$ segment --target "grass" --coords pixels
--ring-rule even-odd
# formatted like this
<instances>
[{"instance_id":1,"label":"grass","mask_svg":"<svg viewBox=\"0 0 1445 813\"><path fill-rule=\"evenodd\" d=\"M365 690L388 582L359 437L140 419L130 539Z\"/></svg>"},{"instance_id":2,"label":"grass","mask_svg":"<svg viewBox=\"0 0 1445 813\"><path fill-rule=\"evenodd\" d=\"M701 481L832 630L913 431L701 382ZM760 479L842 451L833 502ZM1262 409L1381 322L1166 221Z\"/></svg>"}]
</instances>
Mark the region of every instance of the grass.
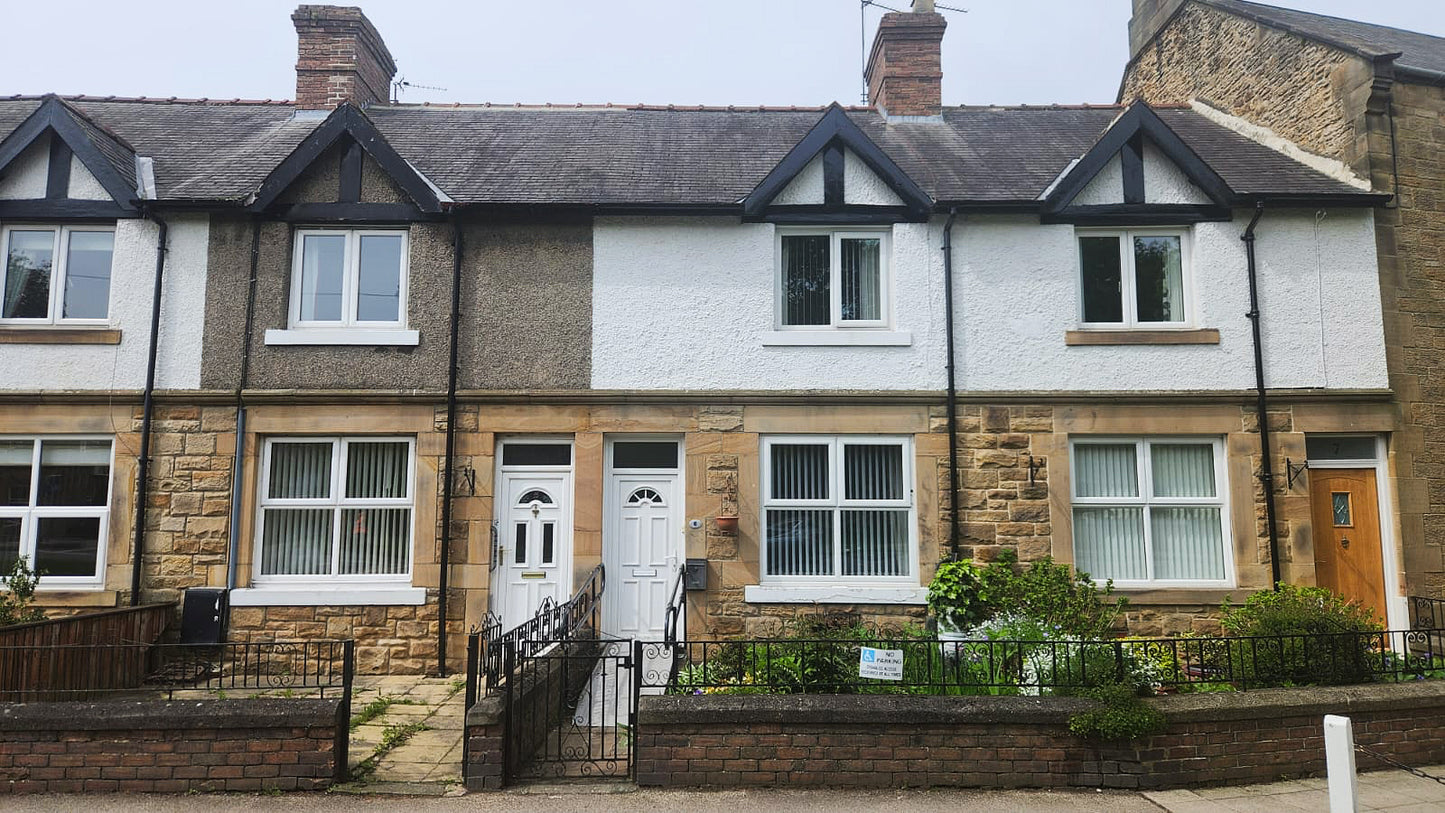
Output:
<instances>
[{"instance_id":1,"label":"grass","mask_svg":"<svg viewBox=\"0 0 1445 813\"><path fill-rule=\"evenodd\" d=\"M379 695L359 710L351 719L349 729L352 731L384 714L387 709L393 705L418 705L417 701L404 698L400 698L390 695Z\"/></svg>"},{"instance_id":2,"label":"grass","mask_svg":"<svg viewBox=\"0 0 1445 813\"><path fill-rule=\"evenodd\" d=\"M383 757L392 750L398 747L415 734L428 729L426 725L418 720L410 723L389 725L384 730L381 741L374 749L372 753L351 771L351 782L365 782L376 769Z\"/></svg>"}]
</instances>

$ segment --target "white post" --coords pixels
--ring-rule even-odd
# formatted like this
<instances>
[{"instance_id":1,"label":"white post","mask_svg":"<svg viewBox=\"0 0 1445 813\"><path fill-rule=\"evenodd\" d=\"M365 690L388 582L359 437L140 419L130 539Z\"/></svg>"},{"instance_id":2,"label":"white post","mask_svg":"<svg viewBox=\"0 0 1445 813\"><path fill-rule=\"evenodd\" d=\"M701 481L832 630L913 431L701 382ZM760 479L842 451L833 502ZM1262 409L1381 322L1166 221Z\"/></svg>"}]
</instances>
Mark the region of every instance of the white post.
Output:
<instances>
[{"instance_id":1,"label":"white post","mask_svg":"<svg viewBox=\"0 0 1445 813\"><path fill-rule=\"evenodd\" d=\"M1331 813L1355 813L1359 810L1356 765L1351 718L1334 715L1326 715L1323 721L1330 807Z\"/></svg>"}]
</instances>

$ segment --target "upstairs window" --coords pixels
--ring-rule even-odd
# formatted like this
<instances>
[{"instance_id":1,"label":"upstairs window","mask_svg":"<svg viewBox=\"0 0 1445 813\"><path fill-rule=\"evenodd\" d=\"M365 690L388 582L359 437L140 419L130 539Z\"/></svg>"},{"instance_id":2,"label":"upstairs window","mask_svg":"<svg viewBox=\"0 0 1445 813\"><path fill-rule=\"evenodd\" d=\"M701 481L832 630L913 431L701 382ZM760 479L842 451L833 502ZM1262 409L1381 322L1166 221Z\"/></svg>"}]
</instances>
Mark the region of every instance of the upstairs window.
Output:
<instances>
[{"instance_id":1,"label":"upstairs window","mask_svg":"<svg viewBox=\"0 0 1445 813\"><path fill-rule=\"evenodd\" d=\"M3 243L6 261L3 278L3 302L0 306L0 321L19 324L77 323L103 322L107 320L113 255L114 232L111 228L43 226L10 226L3 230Z\"/></svg>"},{"instance_id":2,"label":"upstairs window","mask_svg":"<svg viewBox=\"0 0 1445 813\"><path fill-rule=\"evenodd\" d=\"M803 580L870 583L890 580L916 584L911 442L906 438L854 436L765 437L763 444L764 573L767 580Z\"/></svg>"},{"instance_id":3,"label":"upstairs window","mask_svg":"<svg viewBox=\"0 0 1445 813\"><path fill-rule=\"evenodd\" d=\"M399 230L315 230L298 230L296 237L290 321L293 327L399 327L405 323L407 284L407 232Z\"/></svg>"},{"instance_id":4,"label":"upstairs window","mask_svg":"<svg viewBox=\"0 0 1445 813\"><path fill-rule=\"evenodd\" d=\"M40 587L102 587L105 548L109 522L112 446L109 438L46 437L42 438L0 437L0 573L8 572L17 558L24 557L30 568L41 574Z\"/></svg>"},{"instance_id":5,"label":"upstairs window","mask_svg":"<svg viewBox=\"0 0 1445 813\"><path fill-rule=\"evenodd\" d=\"M1153 230L1105 231L1089 230L1078 235L1081 282L1081 321L1086 326L1106 328L1159 328L1184 327L1189 323L1190 301L1185 235L1181 232Z\"/></svg>"},{"instance_id":6,"label":"upstairs window","mask_svg":"<svg viewBox=\"0 0 1445 813\"><path fill-rule=\"evenodd\" d=\"M260 550L257 559L256 582L266 584L302 581L409 582L412 543L413 481L413 443L407 438L292 438L267 440L260 493Z\"/></svg>"},{"instance_id":7,"label":"upstairs window","mask_svg":"<svg viewBox=\"0 0 1445 813\"><path fill-rule=\"evenodd\" d=\"M878 231L787 231L780 233L778 285L778 325L784 329L887 327L889 318L887 251L887 233Z\"/></svg>"}]
</instances>

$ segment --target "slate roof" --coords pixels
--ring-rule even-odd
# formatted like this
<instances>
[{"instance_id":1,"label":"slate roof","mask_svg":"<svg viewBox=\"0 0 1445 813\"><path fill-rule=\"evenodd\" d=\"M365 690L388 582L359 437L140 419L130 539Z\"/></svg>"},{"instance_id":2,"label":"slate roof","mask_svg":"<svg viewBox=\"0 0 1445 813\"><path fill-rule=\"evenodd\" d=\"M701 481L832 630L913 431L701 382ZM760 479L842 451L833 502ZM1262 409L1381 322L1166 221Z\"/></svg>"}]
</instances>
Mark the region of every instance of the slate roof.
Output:
<instances>
[{"instance_id":1,"label":"slate roof","mask_svg":"<svg viewBox=\"0 0 1445 813\"><path fill-rule=\"evenodd\" d=\"M1199 0L1205 4L1349 50L1367 57L1400 54L1395 63L1397 70L1406 73L1421 73L1437 80L1445 77L1445 38L1397 28L1239 0Z\"/></svg>"},{"instance_id":2,"label":"slate roof","mask_svg":"<svg viewBox=\"0 0 1445 813\"><path fill-rule=\"evenodd\" d=\"M364 112L397 152L458 203L699 206L736 206L821 118L825 108L786 109L618 107L534 108L403 105L372 107ZM850 108L847 115L938 204L1032 204L1070 162L1084 154L1122 110L1115 106L1079 107L965 107L944 109L943 124L889 122L870 108ZM161 200L242 202L256 192L263 179L323 122L322 116L296 113L289 103L116 100L72 96L66 103L93 121L97 132L115 148L153 158L158 195ZM1164 120L1241 195L1359 195L1362 190L1319 173L1187 109L1159 109ZM40 105L39 98L0 98L0 139Z\"/></svg>"}]
</instances>

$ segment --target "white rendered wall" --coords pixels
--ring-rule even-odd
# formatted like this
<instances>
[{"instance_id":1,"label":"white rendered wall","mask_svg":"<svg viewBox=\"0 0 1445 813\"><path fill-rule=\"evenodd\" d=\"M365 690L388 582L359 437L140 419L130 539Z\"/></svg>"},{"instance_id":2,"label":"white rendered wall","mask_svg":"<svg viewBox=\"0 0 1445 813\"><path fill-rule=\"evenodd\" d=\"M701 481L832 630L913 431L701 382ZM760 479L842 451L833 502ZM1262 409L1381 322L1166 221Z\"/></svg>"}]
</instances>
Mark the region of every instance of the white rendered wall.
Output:
<instances>
[{"instance_id":1,"label":"white rendered wall","mask_svg":"<svg viewBox=\"0 0 1445 813\"><path fill-rule=\"evenodd\" d=\"M940 224L901 224L893 228L892 250L894 330L913 335L909 346L764 346L774 328L775 230L771 224L746 224L715 218L672 219L598 218L594 232L592 387L599 389L852 390L938 390L944 386L942 269Z\"/></svg>"},{"instance_id":2,"label":"white rendered wall","mask_svg":"<svg viewBox=\"0 0 1445 813\"><path fill-rule=\"evenodd\" d=\"M1254 385L1245 251L1240 237L1249 213L1239 210L1233 222L1198 224L1193 231L1191 251L1195 326L1220 330L1218 345L1065 346L1065 331L1077 327L1079 306L1074 228L1069 225L1040 226L1036 218L1021 216L969 217L955 234L956 303L961 315L959 378L962 388L975 391L1057 391L1244 390ZM1333 211L1317 223L1314 211L1267 211L1256 231L1267 386L1279 388L1382 388L1387 386L1372 215L1368 210Z\"/></svg>"},{"instance_id":3,"label":"white rendered wall","mask_svg":"<svg viewBox=\"0 0 1445 813\"><path fill-rule=\"evenodd\" d=\"M70 199L97 200L112 200L111 196L77 156L72 155L69 183L67 194Z\"/></svg>"},{"instance_id":4,"label":"white rendered wall","mask_svg":"<svg viewBox=\"0 0 1445 813\"><path fill-rule=\"evenodd\" d=\"M1210 204L1210 200L1182 171L1149 141L1145 139L1142 159L1146 202L1157 204ZM1072 201L1071 205L1102 205L1123 203L1122 164L1120 156L1116 154Z\"/></svg>"},{"instance_id":5,"label":"white rendered wall","mask_svg":"<svg viewBox=\"0 0 1445 813\"><path fill-rule=\"evenodd\" d=\"M941 217L930 224L900 224L893 229L894 329L912 334L910 346L765 346L774 324L774 227L715 219L601 218L594 231L592 387L610 390L941 390L944 382ZM1247 390L1254 384L1244 247L1239 237L1250 213L1240 210L1233 222L1199 224L1191 233L1194 327L1218 329L1219 345L1067 346L1064 334L1079 325L1075 227L1041 224L1032 216L960 217L954 234L959 387L972 392ZM1333 211L1317 222L1314 210L1267 211L1256 232L1268 386L1280 388L1382 388L1387 386L1372 216L1368 210Z\"/></svg>"},{"instance_id":6,"label":"white rendered wall","mask_svg":"<svg viewBox=\"0 0 1445 813\"><path fill-rule=\"evenodd\" d=\"M903 201L851 150L844 149L844 203L852 205L867 205L896 206L903 205ZM820 205L824 203L824 182L821 155L811 160L775 197L771 204L775 206L798 205Z\"/></svg>"},{"instance_id":7,"label":"white rendered wall","mask_svg":"<svg viewBox=\"0 0 1445 813\"><path fill-rule=\"evenodd\" d=\"M157 225L149 221L132 219L117 221L113 260L110 305L110 325L123 331L119 345L66 344L50 345L5 344L3 369L0 373L0 389L66 391L138 390L144 387L149 338L151 303L154 281ZM204 329L204 302L209 221L203 216L169 217L169 250L166 263L156 386L167 389L198 388L200 383L200 360Z\"/></svg>"},{"instance_id":8,"label":"white rendered wall","mask_svg":"<svg viewBox=\"0 0 1445 813\"><path fill-rule=\"evenodd\" d=\"M1118 204L1123 202L1122 181L1122 165L1120 156L1116 154L1076 196L1070 205L1095 205Z\"/></svg>"},{"instance_id":9,"label":"white rendered wall","mask_svg":"<svg viewBox=\"0 0 1445 813\"><path fill-rule=\"evenodd\" d=\"M4 171L4 176L0 178L0 199L12 200L21 199L40 199L45 197L47 185L49 137L41 136L21 153Z\"/></svg>"},{"instance_id":10,"label":"white rendered wall","mask_svg":"<svg viewBox=\"0 0 1445 813\"><path fill-rule=\"evenodd\" d=\"M824 181L821 155L815 157L798 172L793 178L774 198L770 205L821 205L824 201Z\"/></svg>"}]
</instances>

